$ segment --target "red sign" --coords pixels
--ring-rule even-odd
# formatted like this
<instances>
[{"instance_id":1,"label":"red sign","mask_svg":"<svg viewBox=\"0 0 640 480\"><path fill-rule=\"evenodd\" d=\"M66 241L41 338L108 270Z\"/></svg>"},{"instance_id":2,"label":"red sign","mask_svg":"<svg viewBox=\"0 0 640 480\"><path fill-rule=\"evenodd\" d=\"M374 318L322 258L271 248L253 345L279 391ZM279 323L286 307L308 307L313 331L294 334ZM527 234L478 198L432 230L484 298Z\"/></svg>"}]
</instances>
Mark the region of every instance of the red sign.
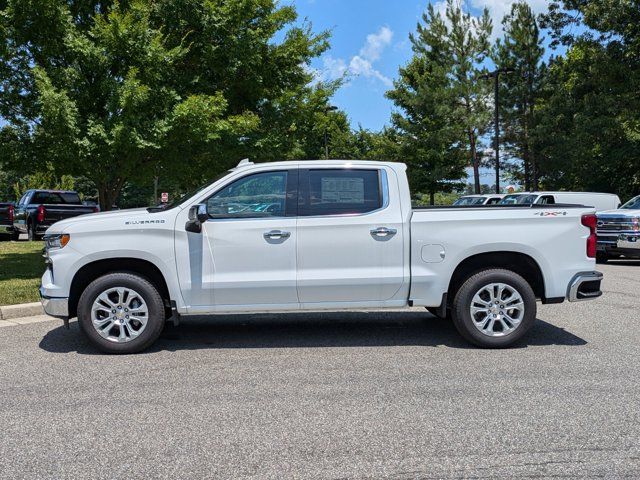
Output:
<instances>
[{"instance_id":1,"label":"red sign","mask_svg":"<svg viewBox=\"0 0 640 480\"><path fill-rule=\"evenodd\" d=\"M167 192L162 192L161 195L161 202L163 203L167 203L169 197Z\"/></svg>"}]
</instances>

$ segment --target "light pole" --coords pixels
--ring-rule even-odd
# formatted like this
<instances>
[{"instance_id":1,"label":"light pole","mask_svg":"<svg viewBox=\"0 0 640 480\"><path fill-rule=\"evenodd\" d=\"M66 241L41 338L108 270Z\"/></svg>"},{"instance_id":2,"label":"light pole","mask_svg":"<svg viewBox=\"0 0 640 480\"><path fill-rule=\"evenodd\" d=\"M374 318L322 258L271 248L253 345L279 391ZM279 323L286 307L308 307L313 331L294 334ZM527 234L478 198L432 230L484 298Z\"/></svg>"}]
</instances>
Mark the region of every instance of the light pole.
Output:
<instances>
[{"instance_id":1,"label":"light pole","mask_svg":"<svg viewBox=\"0 0 640 480\"><path fill-rule=\"evenodd\" d=\"M495 112L494 123L495 136L494 140L495 158L495 168L496 182L495 186L497 195L500 193L500 174L499 151L499 137L500 133L499 128L499 78L501 74L509 74L515 71L513 68L501 68L487 73L480 76L480 78L485 79L494 78L494 94Z\"/></svg>"},{"instance_id":2,"label":"light pole","mask_svg":"<svg viewBox=\"0 0 640 480\"><path fill-rule=\"evenodd\" d=\"M325 159L329 160L328 138L328 114L330 111L334 111L338 110L338 107L331 105L327 105L329 106L325 106L324 111L326 116L327 116L325 125L324 134Z\"/></svg>"}]
</instances>

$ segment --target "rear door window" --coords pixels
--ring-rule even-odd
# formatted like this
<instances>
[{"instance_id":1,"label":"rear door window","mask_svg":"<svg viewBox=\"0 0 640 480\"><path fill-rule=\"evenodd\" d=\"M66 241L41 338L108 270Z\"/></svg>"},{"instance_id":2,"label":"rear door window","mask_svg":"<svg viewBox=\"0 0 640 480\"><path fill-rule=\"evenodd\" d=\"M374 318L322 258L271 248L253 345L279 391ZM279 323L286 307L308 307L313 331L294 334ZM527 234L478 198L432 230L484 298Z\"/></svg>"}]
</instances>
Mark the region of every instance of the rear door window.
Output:
<instances>
[{"instance_id":1,"label":"rear door window","mask_svg":"<svg viewBox=\"0 0 640 480\"><path fill-rule=\"evenodd\" d=\"M379 170L349 169L318 169L301 171L300 182L300 195L299 216L319 216L349 214L363 214L382 208L382 191Z\"/></svg>"}]
</instances>

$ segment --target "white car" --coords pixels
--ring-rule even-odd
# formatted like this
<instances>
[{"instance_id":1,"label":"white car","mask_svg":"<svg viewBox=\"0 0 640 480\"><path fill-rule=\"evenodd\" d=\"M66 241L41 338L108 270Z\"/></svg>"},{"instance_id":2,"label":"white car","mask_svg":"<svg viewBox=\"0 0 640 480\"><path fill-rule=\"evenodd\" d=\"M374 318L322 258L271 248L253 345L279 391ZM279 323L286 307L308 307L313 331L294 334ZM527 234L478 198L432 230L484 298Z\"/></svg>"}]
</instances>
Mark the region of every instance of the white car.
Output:
<instances>
[{"instance_id":1,"label":"white car","mask_svg":"<svg viewBox=\"0 0 640 480\"><path fill-rule=\"evenodd\" d=\"M536 320L536 298L547 304L599 297L602 274L595 270L595 209L576 206L550 207L546 206L412 209L405 164L361 161L304 161L255 164L244 162L221 179L164 209L150 208L98 213L57 222L47 231L45 253L47 264L40 291L46 313L66 320L77 316L81 330L101 351L127 354L145 349L157 339L167 318L227 312L253 312L424 306L438 316L450 316L460 333L470 342L485 347L506 347L521 338Z\"/></svg>"},{"instance_id":2,"label":"white car","mask_svg":"<svg viewBox=\"0 0 640 480\"><path fill-rule=\"evenodd\" d=\"M603 193L581 192L534 192L516 193L505 195L499 204L503 205L516 204L524 205L537 204L553 205L554 204L574 204L594 207L598 212L601 211L619 208L621 204L620 198L616 194Z\"/></svg>"},{"instance_id":3,"label":"white car","mask_svg":"<svg viewBox=\"0 0 640 480\"><path fill-rule=\"evenodd\" d=\"M502 199L506 195L502 194L484 194L480 195L466 195L461 197L454 202L452 206L460 206L483 205L491 205L498 204Z\"/></svg>"},{"instance_id":4,"label":"white car","mask_svg":"<svg viewBox=\"0 0 640 480\"><path fill-rule=\"evenodd\" d=\"M640 196L636 196L620 207L620 209L598 212L597 233L597 259L599 263L604 263L610 259L614 259L622 256L634 258L640 258Z\"/></svg>"}]
</instances>

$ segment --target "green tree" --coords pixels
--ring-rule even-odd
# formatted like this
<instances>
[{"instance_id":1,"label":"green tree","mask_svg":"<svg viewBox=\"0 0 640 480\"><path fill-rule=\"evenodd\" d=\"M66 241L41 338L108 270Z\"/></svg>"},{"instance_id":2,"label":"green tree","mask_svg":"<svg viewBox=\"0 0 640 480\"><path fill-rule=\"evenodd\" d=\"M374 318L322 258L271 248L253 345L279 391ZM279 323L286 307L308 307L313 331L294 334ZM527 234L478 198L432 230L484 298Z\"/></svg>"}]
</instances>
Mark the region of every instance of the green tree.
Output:
<instances>
[{"instance_id":1,"label":"green tree","mask_svg":"<svg viewBox=\"0 0 640 480\"><path fill-rule=\"evenodd\" d=\"M536 119L535 106L540 94L540 90L545 68L542 58L544 53L539 29L535 15L527 3L520 1L511 5L511 11L503 18L504 32L504 40L498 40L495 50L494 61L497 67L501 69L510 68L514 70L514 74L501 76L501 120L503 136L503 144L510 155L521 160L521 164L511 170L511 174L517 180L523 182L526 191L538 189L538 173L536 165L536 154L533 137Z\"/></svg>"},{"instance_id":2,"label":"green tree","mask_svg":"<svg viewBox=\"0 0 640 480\"><path fill-rule=\"evenodd\" d=\"M10 0L4 3L0 17L0 33L3 37L0 72L5 80L0 97L0 114L7 123L0 137L0 149L11 166L34 170L51 169L57 174L84 175L95 183L103 209L111 207L127 181L149 180L159 171L186 187L201 182L236 162L246 154L259 159L286 158L301 140L297 124L324 99L323 86L310 86L311 75L304 66L327 47L327 33L313 34L308 24L295 28L296 12L292 6L280 6L273 0L162 0L62 2L57 0Z\"/></svg>"},{"instance_id":3,"label":"green tree","mask_svg":"<svg viewBox=\"0 0 640 480\"><path fill-rule=\"evenodd\" d=\"M417 32L410 36L414 56L408 64L399 70L399 78L387 95L401 111L392 113L392 123L401 135L400 155L411 167L410 181L414 190L428 193L433 204L437 191L450 191L460 187L459 180L465 176L464 168L467 163L473 165L476 190L480 191L478 140L489 120L486 97L486 86L477 79L480 67L489 52L489 37L492 27L486 9L480 18L476 18L462 11L460 5L448 0L444 19L430 4L417 27Z\"/></svg>"},{"instance_id":4,"label":"green tree","mask_svg":"<svg viewBox=\"0 0 640 480\"><path fill-rule=\"evenodd\" d=\"M542 155L541 180L547 187L615 192L624 198L640 192L640 86L640 8L637 0L571 0L551 3L549 13L543 17L544 25L552 30L554 44L563 44L569 47L565 56L552 61L544 86L544 99L539 108L540 119L536 135Z\"/></svg>"}]
</instances>

